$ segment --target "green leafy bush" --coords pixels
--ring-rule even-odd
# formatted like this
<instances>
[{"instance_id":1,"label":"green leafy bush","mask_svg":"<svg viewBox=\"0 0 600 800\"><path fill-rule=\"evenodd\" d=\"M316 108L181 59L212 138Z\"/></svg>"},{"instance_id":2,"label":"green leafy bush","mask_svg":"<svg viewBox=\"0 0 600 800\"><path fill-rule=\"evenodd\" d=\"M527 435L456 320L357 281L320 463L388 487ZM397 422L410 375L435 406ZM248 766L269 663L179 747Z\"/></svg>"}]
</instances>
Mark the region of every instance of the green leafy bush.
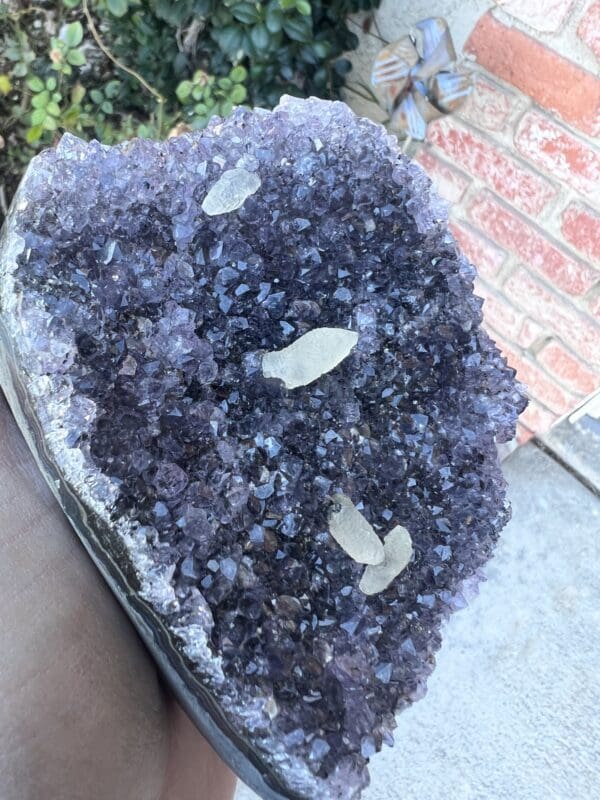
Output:
<instances>
[{"instance_id":1,"label":"green leafy bush","mask_svg":"<svg viewBox=\"0 0 600 800\"><path fill-rule=\"evenodd\" d=\"M0 1L0 212L4 212L21 174L30 157L65 131L111 143L136 135L159 139L175 129L204 127L213 114L224 116L239 104L274 106L282 94L336 98L347 81L351 63L342 55L357 46L359 26L348 15L376 8L381 0L137 0L33 0L29 2Z\"/></svg>"}]
</instances>

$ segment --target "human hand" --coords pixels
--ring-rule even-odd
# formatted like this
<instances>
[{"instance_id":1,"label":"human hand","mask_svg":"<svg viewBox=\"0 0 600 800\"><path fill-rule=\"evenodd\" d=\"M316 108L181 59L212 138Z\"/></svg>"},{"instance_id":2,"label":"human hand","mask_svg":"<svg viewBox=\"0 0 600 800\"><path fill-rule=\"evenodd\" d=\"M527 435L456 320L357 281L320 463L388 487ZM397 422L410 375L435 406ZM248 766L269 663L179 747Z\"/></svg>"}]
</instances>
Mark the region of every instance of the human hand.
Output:
<instances>
[{"instance_id":1,"label":"human hand","mask_svg":"<svg viewBox=\"0 0 600 800\"><path fill-rule=\"evenodd\" d=\"M40 474L6 404L0 394L0 710L0 797L4 800L231 800L236 780L167 691L161 685L151 659L78 540Z\"/></svg>"}]
</instances>

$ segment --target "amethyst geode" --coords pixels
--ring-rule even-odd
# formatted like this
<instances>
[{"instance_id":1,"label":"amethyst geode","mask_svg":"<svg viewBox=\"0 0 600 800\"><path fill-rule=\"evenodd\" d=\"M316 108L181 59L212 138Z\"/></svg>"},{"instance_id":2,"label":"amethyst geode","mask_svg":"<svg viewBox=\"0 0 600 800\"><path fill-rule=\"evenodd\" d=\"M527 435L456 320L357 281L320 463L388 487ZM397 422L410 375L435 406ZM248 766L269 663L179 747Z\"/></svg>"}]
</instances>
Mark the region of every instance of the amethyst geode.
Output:
<instances>
[{"instance_id":1,"label":"amethyst geode","mask_svg":"<svg viewBox=\"0 0 600 800\"><path fill-rule=\"evenodd\" d=\"M286 99L274 112L237 110L227 121L214 120L206 130L159 143L137 140L111 148L69 137L33 160L18 192L4 234L0 261L3 386L41 464L84 542L135 623L183 704L222 755L264 798L357 798L368 782L367 762L384 744L391 744L395 713L422 695L447 614L464 605L463 588L475 581L509 515L495 444L510 438L525 400L511 370L481 327L481 300L473 296L473 272L448 231L446 215L422 170L399 153L395 139L339 102ZM395 525L405 526L412 541L412 559L387 588L368 596L358 587L364 570L331 536L328 521L335 495L349 498L381 540ZM290 388L260 368L264 354L283 349L312 330L327 327L356 333L356 344L344 360L306 385Z\"/></svg>"}]
</instances>

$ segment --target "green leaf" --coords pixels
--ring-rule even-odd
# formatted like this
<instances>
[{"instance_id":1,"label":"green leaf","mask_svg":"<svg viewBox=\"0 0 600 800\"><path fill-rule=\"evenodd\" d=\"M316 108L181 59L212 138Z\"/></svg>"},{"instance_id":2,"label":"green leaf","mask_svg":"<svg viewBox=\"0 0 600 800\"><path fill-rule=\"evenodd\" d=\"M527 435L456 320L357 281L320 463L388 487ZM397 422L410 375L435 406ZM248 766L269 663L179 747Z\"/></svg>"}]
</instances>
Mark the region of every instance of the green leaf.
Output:
<instances>
[{"instance_id":1,"label":"green leaf","mask_svg":"<svg viewBox=\"0 0 600 800\"><path fill-rule=\"evenodd\" d=\"M270 41L270 37L269 32L265 25L261 24L253 27L250 32L250 38L255 48L259 54L268 49Z\"/></svg>"},{"instance_id":2,"label":"green leaf","mask_svg":"<svg viewBox=\"0 0 600 800\"><path fill-rule=\"evenodd\" d=\"M296 7L296 0L279 0L279 4L282 10L288 10Z\"/></svg>"},{"instance_id":3,"label":"green leaf","mask_svg":"<svg viewBox=\"0 0 600 800\"><path fill-rule=\"evenodd\" d=\"M114 79L110 81L105 85L104 89L104 93L107 98L112 99L116 98L119 94L121 90L121 84L119 80Z\"/></svg>"},{"instance_id":4,"label":"green leaf","mask_svg":"<svg viewBox=\"0 0 600 800\"><path fill-rule=\"evenodd\" d=\"M230 100L226 100L220 104L219 113L224 117L228 116L232 112L233 108L233 102Z\"/></svg>"},{"instance_id":5,"label":"green leaf","mask_svg":"<svg viewBox=\"0 0 600 800\"><path fill-rule=\"evenodd\" d=\"M83 28L80 21L76 21L65 26L61 32L61 39L64 41L68 48L75 48L80 44L83 38Z\"/></svg>"},{"instance_id":6,"label":"green leaf","mask_svg":"<svg viewBox=\"0 0 600 800\"><path fill-rule=\"evenodd\" d=\"M295 41L306 42L312 38L312 29L311 18L307 17L291 17L289 18L284 18L283 24L283 28L288 37Z\"/></svg>"},{"instance_id":7,"label":"green leaf","mask_svg":"<svg viewBox=\"0 0 600 800\"><path fill-rule=\"evenodd\" d=\"M156 0L151 4L154 8L157 17L165 21L171 26L176 27L183 25L193 12L193 4L192 0Z\"/></svg>"},{"instance_id":8,"label":"green leaf","mask_svg":"<svg viewBox=\"0 0 600 800\"><path fill-rule=\"evenodd\" d=\"M235 83L243 83L247 78L248 73L245 67L241 65L238 65L232 69L228 77Z\"/></svg>"},{"instance_id":9,"label":"green leaf","mask_svg":"<svg viewBox=\"0 0 600 800\"><path fill-rule=\"evenodd\" d=\"M218 81L218 87L226 91L232 88L232 82L229 78L225 77L224 78L220 78Z\"/></svg>"},{"instance_id":10,"label":"green leaf","mask_svg":"<svg viewBox=\"0 0 600 800\"><path fill-rule=\"evenodd\" d=\"M72 9L79 5L80 1L81 0L63 0L63 5L68 8Z\"/></svg>"},{"instance_id":11,"label":"green leaf","mask_svg":"<svg viewBox=\"0 0 600 800\"><path fill-rule=\"evenodd\" d=\"M238 26L227 26L221 29L217 29L212 31L211 35L217 42L220 48L227 54L233 57L237 54L241 47L243 42L243 33Z\"/></svg>"},{"instance_id":12,"label":"green leaf","mask_svg":"<svg viewBox=\"0 0 600 800\"><path fill-rule=\"evenodd\" d=\"M66 128L74 130L78 124L81 119L82 126L84 123L80 110L79 106L73 106L68 109L63 115L61 119L61 125Z\"/></svg>"},{"instance_id":13,"label":"green leaf","mask_svg":"<svg viewBox=\"0 0 600 800\"><path fill-rule=\"evenodd\" d=\"M35 126L35 125L39 125L43 123L46 117L46 112L45 108L40 108L33 111L31 115L31 124Z\"/></svg>"},{"instance_id":14,"label":"green leaf","mask_svg":"<svg viewBox=\"0 0 600 800\"><path fill-rule=\"evenodd\" d=\"M192 81L188 80L184 80L178 84L175 92L178 99L181 103L185 103L190 96L193 89L193 85Z\"/></svg>"},{"instance_id":15,"label":"green leaf","mask_svg":"<svg viewBox=\"0 0 600 800\"><path fill-rule=\"evenodd\" d=\"M43 125L44 129L52 131L57 129L58 125L57 121L54 117L50 116L46 116L44 120Z\"/></svg>"},{"instance_id":16,"label":"green leaf","mask_svg":"<svg viewBox=\"0 0 600 800\"><path fill-rule=\"evenodd\" d=\"M196 15L201 16L206 16L210 13L212 4L212 0L196 0L193 7L193 11Z\"/></svg>"},{"instance_id":17,"label":"green leaf","mask_svg":"<svg viewBox=\"0 0 600 800\"><path fill-rule=\"evenodd\" d=\"M113 105L109 100L105 100L101 105L100 107L103 112L107 114L112 114L113 112Z\"/></svg>"},{"instance_id":18,"label":"green leaf","mask_svg":"<svg viewBox=\"0 0 600 800\"><path fill-rule=\"evenodd\" d=\"M325 90L327 86L329 77L327 69L324 67L320 67L314 74L312 79L315 86L319 86L321 90Z\"/></svg>"},{"instance_id":19,"label":"green leaf","mask_svg":"<svg viewBox=\"0 0 600 800\"><path fill-rule=\"evenodd\" d=\"M283 15L281 9L274 4L270 4L267 10L265 22L267 28L271 34L277 33L281 30L283 21Z\"/></svg>"},{"instance_id":20,"label":"green leaf","mask_svg":"<svg viewBox=\"0 0 600 800\"><path fill-rule=\"evenodd\" d=\"M352 69L352 63L347 59L337 59L333 66L335 72L339 75L344 76L348 74Z\"/></svg>"},{"instance_id":21,"label":"green leaf","mask_svg":"<svg viewBox=\"0 0 600 800\"><path fill-rule=\"evenodd\" d=\"M297 11L303 16L307 16L311 15L312 11L311 4L306 0L296 0L295 6Z\"/></svg>"},{"instance_id":22,"label":"green leaf","mask_svg":"<svg viewBox=\"0 0 600 800\"><path fill-rule=\"evenodd\" d=\"M203 116L207 114L209 110L207 105L202 103L199 103L194 106L194 112L199 116Z\"/></svg>"},{"instance_id":23,"label":"green leaf","mask_svg":"<svg viewBox=\"0 0 600 800\"><path fill-rule=\"evenodd\" d=\"M37 109L41 108L45 108L50 101L50 95L48 91L44 90L38 94L33 97L31 103L32 107Z\"/></svg>"},{"instance_id":24,"label":"green leaf","mask_svg":"<svg viewBox=\"0 0 600 800\"><path fill-rule=\"evenodd\" d=\"M229 96L230 100L236 105L243 103L247 97L247 92L246 87L240 84L236 84L231 92Z\"/></svg>"},{"instance_id":25,"label":"green leaf","mask_svg":"<svg viewBox=\"0 0 600 800\"><path fill-rule=\"evenodd\" d=\"M41 125L38 124L28 129L25 137L28 144L33 144L39 141L43 133L43 129Z\"/></svg>"},{"instance_id":26,"label":"green leaf","mask_svg":"<svg viewBox=\"0 0 600 800\"><path fill-rule=\"evenodd\" d=\"M12 71L14 77L18 77L21 78L26 76L28 71L26 63L17 63Z\"/></svg>"},{"instance_id":27,"label":"green leaf","mask_svg":"<svg viewBox=\"0 0 600 800\"><path fill-rule=\"evenodd\" d=\"M80 50L70 50L67 54L67 60L69 64L76 66L81 66L86 64L86 59L84 53Z\"/></svg>"},{"instance_id":28,"label":"green leaf","mask_svg":"<svg viewBox=\"0 0 600 800\"><path fill-rule=\"evenodd\" d=\"M61 111L59 106L56 102L52 101L47 104L45 111L49 114L55 117L60 117Z\"/></svg>"},{"instance_id":29,"label":"green leaf","mask_svg":"<svg viewBox=\"0 0 600 800\"><path fill-rule=\"evenodd\" d=\"M78 83L73 86L71 93L71 105L79 105L83 99L86 93L85 87Z\"/></svg>"},{"instance_id":30,"label":"green leaf","mask_svg":"<svg viewBox=\"0 0 600 800\"><path fill-rule=\"evenodd\" d=\"M128 0L107 0L107 6L110 13L117 17L122 17L127 13L129 4Z\"/></svg>"},{"instance_id":31,"label":"green leaf","mask_svg":"<svg viewBox=\"0 0 600 800\"><path fill-rule=\"evenodd\" d=\"M90 97L93 102L99 105L103 102L104 98L103 92L97 89L92 89L90 92Z\"/></svg>"},{"instance_id":32,"label":"green leaf","mask_svg":"<svg viewBox=\"0 0 600 800\"><path fill-rule=\"evenodd\" d=\"M28 87L31 91L36 93L41 92L45 89L45 85L43 81L37 76L32 76L27 79L26 83Z\"/></svg>"},{"instance_id":33,"label":"green leaf","mask_svg":"<svg viewBox=\"0 0 600 800\"><path fill-rule=\"evenodd\" d=\"M55 77L54 76L50 76L50 77L46 79L46 87L49 91L53 91L55 90L57 85L57 81Z\"/></svg>"},{"instance_id":34,"label":"green leaf","mask_svg":"<svg viewBox=\"0 0 600 800\"><path fill-rule=\"evenodd\" d=\"M6 74L0 74L0 94L7 95L11 91L12 85L9 76Z\"/></svg>"},{"instance_id":35,"label":"green leaf","mask_svg":"<svg viewBox=\"0 0 600 800\"><path fill-rule=\"evenodd\" d=\"M241 22L245 24L254 24L260 20L260 11L256 6L248 2L243 2L234 6L231 10L232 15Z\"/></svg>"},{"instance_id":36,"label":"green leaf","mask_svg":"<svg viewBox=\"0 0 600 800\"><path fill-rule=\"evenodd\" d=\"M310 44L311 48L316 57L321 60L327 58L330 53L330 46L328 42L322 41L315 41Z\"/></svg>"}]
</instances>

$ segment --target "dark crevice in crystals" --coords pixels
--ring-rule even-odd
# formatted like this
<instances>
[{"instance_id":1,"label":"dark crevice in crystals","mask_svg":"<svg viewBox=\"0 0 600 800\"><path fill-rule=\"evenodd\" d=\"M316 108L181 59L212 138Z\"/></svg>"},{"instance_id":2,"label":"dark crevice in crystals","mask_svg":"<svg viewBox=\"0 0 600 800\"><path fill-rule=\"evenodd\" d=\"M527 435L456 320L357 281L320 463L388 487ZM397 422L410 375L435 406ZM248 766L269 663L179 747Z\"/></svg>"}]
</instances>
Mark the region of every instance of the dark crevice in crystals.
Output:
<instances>
[{"instance_id":1,"label":"dark crevice in crystals","mask_svg":"<svg viewBox=\"0 0 600 800\"><path fill-rule=\"evenodd\" d=\"M458 252L422 170L402 158L382 128L356 118L341 104L289 101L273 113L238 111L224 123L159 144L138 140L113 149L68 138L38 159L27 190L36 202L16 217L15 227L26 243L15 273L16 290L49 315L47 336L60 340L72 331L75 347L47 357L42 370L67 380L77 396L96 404L89 429L75 415L65 437L68 447L84 449L119 490L110 514L133 521L156 564L172 568L173 601L161 609L171 626L204 625L213 651L221 657L226 683L213 689L230 719L267 758L280 747L301 762L272 764L290 782L305 769L328 784L314 783L313 796L358 797L369 757L392 739L393 712L420 696L440 641L440 623L463 603L462 588L486 561L508 516L494 442L509 439L524 401L502 357L481 328L481 301L472 295L473 270ZM328 512L336 490L351 498L382 539L397 524L410 530L414 559L383 593L367 598L357 589L363 570L328 536ZM310 385L289 391L260 372L261 353L284 348L314 327L341 327L359 332L358 345L342 363ZM262 185L236 212L208 218L200 209L204 196L223 171L238 166L258 173ZM264 710L250 715L248 696L265 699Z\"/></svg>"}]
</instances>

